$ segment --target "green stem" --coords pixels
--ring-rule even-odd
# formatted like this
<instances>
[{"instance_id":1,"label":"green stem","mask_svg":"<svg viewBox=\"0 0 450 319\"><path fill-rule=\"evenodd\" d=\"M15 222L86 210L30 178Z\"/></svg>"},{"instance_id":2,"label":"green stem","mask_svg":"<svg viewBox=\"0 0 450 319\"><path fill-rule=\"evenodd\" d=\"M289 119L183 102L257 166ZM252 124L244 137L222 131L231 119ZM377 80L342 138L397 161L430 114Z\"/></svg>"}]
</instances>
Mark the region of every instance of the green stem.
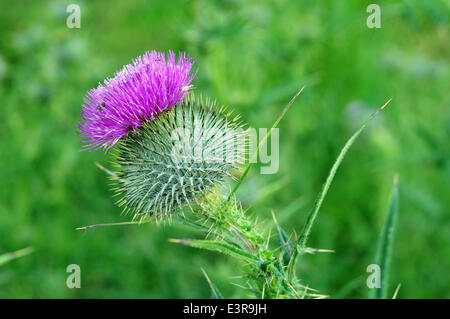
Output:
<instances>
[{"instance_id":1,"label":"green stem","mask_svg":"<svg viewBox=\"0 0 450 319\"><path fill-rule=\"evenodd\" d=\"M338 157L332 167L327 178L325 183L322 188L312 210L308 216L305 226L301 235L298 242L300 249L304 249L306 247L306 243L311 232L312 227L316 219L324 199L327 193L337 171L345 155L354 142L360 134L371 121L375 118L377 114L387 106L392 99L389 99L386 103L370 116L366 121L351 137L344 146L341 151Z\"/></svg>"}]
</instances>

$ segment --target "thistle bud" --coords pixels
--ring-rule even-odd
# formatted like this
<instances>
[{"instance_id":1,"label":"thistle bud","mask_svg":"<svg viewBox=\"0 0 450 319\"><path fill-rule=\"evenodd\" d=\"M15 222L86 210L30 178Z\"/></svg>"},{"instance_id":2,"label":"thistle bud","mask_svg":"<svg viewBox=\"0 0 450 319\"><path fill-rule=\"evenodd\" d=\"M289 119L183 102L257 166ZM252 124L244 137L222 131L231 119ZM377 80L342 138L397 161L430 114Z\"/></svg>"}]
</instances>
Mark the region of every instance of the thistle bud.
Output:
<instances>
[{"instance_id":1,"label":"thistle bud","mask_svg":"<svg viewBox=\"0 0 450 319\"><path fill-rule=\"evenodd\" d=\"M118 166L116 191L120 194L119 206L124 206L124 210L143 217L148 216L164 217L204 197L209 192L222 183L226 176L231 176L232 170L238 167L244 157L244 132L237 121L225 113L224 109L217 106L209 101L204 101L190 96L170 110L162 113L155 119L144 123L138 131L131 132L126 138L120 141L114 159Z\"/></svg>"}]
</instances>

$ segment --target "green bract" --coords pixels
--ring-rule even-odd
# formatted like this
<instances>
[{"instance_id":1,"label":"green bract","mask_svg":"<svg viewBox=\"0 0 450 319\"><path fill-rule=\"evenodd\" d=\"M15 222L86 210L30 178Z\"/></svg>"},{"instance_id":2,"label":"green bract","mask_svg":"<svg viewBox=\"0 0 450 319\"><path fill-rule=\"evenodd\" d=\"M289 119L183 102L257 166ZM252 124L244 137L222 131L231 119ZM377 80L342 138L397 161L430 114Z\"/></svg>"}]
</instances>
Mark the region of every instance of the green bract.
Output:
<instances>
[{"instance_id":1,"label":"green bract","mask_svg":"<svg viewBox=\"0 0 450 319\"><path fill-rule=\"evenodd\" d=\"M138 131L130 131L127 137L121 140L115 158L119 169L117 173L117 191L120 195L119 205L124 206L124 212L130 212L141 217L151 216L164 217L184 207L201 198L215 187L223 182L225 176L231 176L231 171L239 166L244 158L244 132L237 120L226 113L225 109L208 100L196 99L192 95L173 108L160 114L153 120L146 121Z\"/></svg>"}]
</instances>

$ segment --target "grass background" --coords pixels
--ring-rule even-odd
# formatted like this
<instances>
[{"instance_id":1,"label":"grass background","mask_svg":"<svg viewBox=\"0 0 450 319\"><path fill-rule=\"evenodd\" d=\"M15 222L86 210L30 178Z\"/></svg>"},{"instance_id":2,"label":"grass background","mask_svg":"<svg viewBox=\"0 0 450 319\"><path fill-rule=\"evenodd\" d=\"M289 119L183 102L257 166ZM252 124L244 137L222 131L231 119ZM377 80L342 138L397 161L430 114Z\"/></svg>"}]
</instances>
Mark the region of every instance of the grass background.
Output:
<instances>
[{"instance_id":1,"label":"grass background","mask_svg":"<svg viewBox=\"0 0 450 319\"><path fill-rule=\"evenodd\" d=\"M145 50L184 50L197 57L198 75L193 83L197 92L202 92L233 108L254 128L269 127L287 102L304 84L307 88L280 124L280 169L276 175L260 175L256 166L237 195L262 222L270 225L270 209L274 210L280 223L286 230L299 232L329 169L346 140L371 112L392 97L392 103L366 130L347 155L326 199L310 241L312 247L332 249L337 252L304 256L298 266L298 273L305 283L332 297L350 298L367 296L366 267L373 262L377 240L395 171L400 175L400 209L394 248L390 291L401 282L400 298L450 298L450 189L449 8L449 1L377 1L381 7L382 29L368 29L366 25L368 1L229 1L1 1L0 9L0 254L29 246L36 248L34 253L5 265L0 270L0 298L206 298L210 296L208 284L199 270L202 266L227 298L247 296L233 284L241 281L230 277L240 274L239 265L219 255L169 243L168 238L198 236L185 228L175 225L149 225L100 228L89 231L75 231L75 227L104 222L128 221L115 205L106 175L94 166L96 161L109 168L108 155L101 151L81 153L77 128L83 95L91 88ZM82 271L82 289L66 288L66 266L79 263ZM66 5L77 2L81 8L81 29L66 28Z\"/></svg>"}]
</instances>

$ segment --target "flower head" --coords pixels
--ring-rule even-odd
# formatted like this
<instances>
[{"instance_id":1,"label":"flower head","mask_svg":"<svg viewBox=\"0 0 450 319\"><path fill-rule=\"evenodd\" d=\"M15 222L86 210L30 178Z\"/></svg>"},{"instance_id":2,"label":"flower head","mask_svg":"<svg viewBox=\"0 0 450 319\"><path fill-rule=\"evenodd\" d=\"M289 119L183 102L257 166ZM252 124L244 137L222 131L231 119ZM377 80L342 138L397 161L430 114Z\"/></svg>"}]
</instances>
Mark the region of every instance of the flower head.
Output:
<instances>
[{"instance_id":1,"label":"flower head","mask_svg":"<svg viewBox=\"0 0 450 319\"><path fill-rule=\"evenodd\" d=\"M195 62L190 56L180 51L177 62L174 52L170 51L166 54L154 51L148 51L138 57L115 74L113 78L107 79L101 84L87 93L82 108L82 120L79 126L81 136L85 139L83 149L95 150L103 147L107 149L111 148L118 140L127 135L130 130L137 130L145 121L155 119L155 116L181 102L191 90L190 84L197 73L190 75L191 68Z\"/></svg>"},{"instance_id":2,"label":"flower head","mask_svg":"<svg viewBox=\"0 0 450 319\"><path fill-rule=\"evenodd\" d=\"M233 117L230 112L207 99L196 98L191 94L180 104L151 121L145 122L138 132L131 132L126 139L121 139L113 153L114 161L118 168L114 173L115 190L120 197L118 204L124 208L124 213L130 213L141 219L151 216L162 219L176 212L182 212L184 207L194 207L224 182L225 177L232 176L232 171L240 167L245 155L245 134L238 117Z\"/></svg>"}]
</instances>

